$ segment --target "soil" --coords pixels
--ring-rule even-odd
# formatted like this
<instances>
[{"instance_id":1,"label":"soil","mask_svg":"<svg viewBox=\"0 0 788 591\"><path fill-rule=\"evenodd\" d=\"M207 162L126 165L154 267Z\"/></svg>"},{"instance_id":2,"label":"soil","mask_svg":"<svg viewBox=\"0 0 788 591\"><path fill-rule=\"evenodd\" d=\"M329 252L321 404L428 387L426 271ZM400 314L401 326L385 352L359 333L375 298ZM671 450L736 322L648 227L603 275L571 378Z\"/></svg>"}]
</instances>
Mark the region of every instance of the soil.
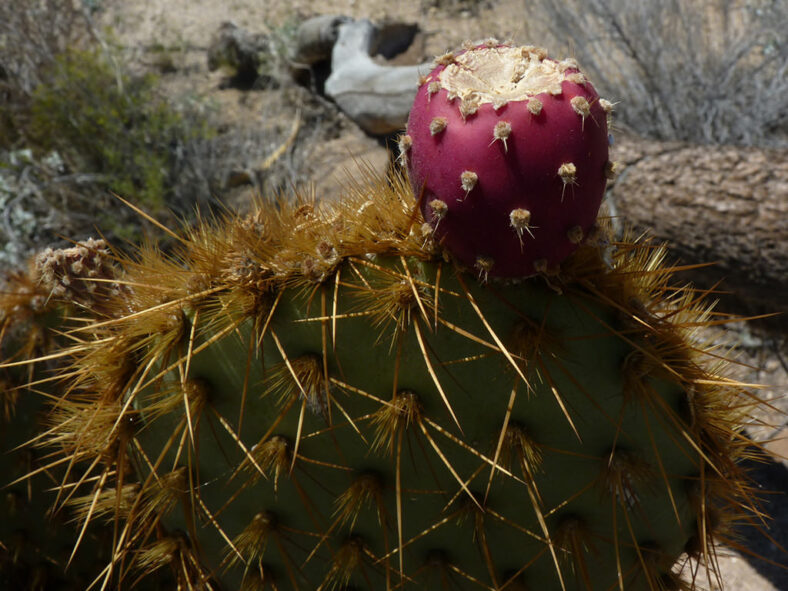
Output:
<instances>
[{"instance_id":1,"label":"soil","mask_svg":"<svg viewBox=\"0 0 788 591\"><path fill-rule=\"evenodd\" d=\"M421 31L410 51L397 60L417 63L459 45L462 41L490 36L543 45L538 24L525 18L522 0L475 1L469 0L425 0L395 3L387 0L230 0L222 3L209 0L126 0L108 3L100 14L103 25L111 27L114 38L127 48L134 61L141 67L163 70L166 87L173 94L187 93L213 101L226 125L256 126L267 140L255 153L259 163L275 155L282 177L298 184L309 181L320 197L329 198L339 193L343 178L361 162L382 174L390 162L384 142L368 137L327 102L304 89L285 87L244 90L227 86L227 72L207 70L206 50L212 37L223 21L232 21L249 31L277 35L306 17L321 14L339 14L353 17L418 23ZM788 547L788 419L788 338L784 333L760 332L754 325L739 321L707 332L710 341L738 343L738 379L753 384L758 394L770 402L747 430L754 443L771 451L771 461L753 467L753 476L767 499L765 509L772 519L767 525L770 538L742 528L742 549L720 548L720 564L724 586L731 591L788 591L788 555L777 546ZM235 188L226 201L233 207L244 208L261 185ZM719 589L718 582L699 573L696 577L699 588ZM299 131L292 142L292 131L297 127ZM764 561L751 556L760 553ZM554 53L565 49L550 47Z\"/></svg>"}]
</instances>

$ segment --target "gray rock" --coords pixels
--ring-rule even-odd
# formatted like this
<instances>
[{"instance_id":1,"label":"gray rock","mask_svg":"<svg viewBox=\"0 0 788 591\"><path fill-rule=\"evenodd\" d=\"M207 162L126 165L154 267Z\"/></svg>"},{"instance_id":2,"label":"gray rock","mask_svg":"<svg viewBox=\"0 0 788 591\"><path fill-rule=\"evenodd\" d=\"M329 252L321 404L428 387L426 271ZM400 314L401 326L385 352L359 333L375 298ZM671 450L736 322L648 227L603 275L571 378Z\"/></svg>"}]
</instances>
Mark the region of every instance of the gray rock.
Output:
<instances>
[{"instance_id":1,"label":"gray rock","mask_svg":"<svg viewBox=\"0 0 788 591\"><path fill-rule=\"evenodd\" d=\"M229 68L237 79L252 82L261 74L261 67L271 50L268 37L263 34L249 32L232 22L227 21L221 24L219 29L212 39L208 48L207 57L209 70L215 70L222 67Z\"/></svg>"},{"instance_id":2,"label":"gray rock","mask_svg":"<svg viewBox=\"0 0 788 591\"><path fill-rule=\"evenodd\" d=\"M340 26L353 20L349 17L338 15L322 15L307 19L299 25L295 35L295 41L290 58L295 65L310 66L322 61L330 59L333 48L338 38Z\"/></svg>"},{"instance_id":3,"label":"gray rock","mask_svg":"<svg viewBox=\"0 0 788 591\"><path fill-rule=\"evenodd\" d=\"M365 19L342 24L332 54L332 71L325 85L325 92L339 107L351 119L367 132L374 135L385 135L402 129L405 125L417 90L419 77L432 69L432 63L409 66L387 66L376 63L370 55L380 31L371 21Z\"/></svg>"}]
</instances>

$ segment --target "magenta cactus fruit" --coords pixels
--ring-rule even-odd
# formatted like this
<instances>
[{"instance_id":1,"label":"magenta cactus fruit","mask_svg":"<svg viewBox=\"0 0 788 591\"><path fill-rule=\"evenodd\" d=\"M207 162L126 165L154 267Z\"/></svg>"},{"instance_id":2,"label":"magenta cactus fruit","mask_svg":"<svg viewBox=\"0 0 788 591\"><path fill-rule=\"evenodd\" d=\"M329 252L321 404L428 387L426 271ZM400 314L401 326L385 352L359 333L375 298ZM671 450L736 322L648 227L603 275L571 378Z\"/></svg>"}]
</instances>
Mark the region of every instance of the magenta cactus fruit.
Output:
<instances>
[{"instance_id":1,"label":"magenta cactus fruit","mask_svg":"<svg viewBox=\"0 0 788 591\"><path fill-rule=\"evenodd\" d=\"M555 271L558 264L576 249L595 221L612 167L608 159L608 117L612 104L600 98L572 58L560 61L547 58L546 51L532 46L516 47L489 42L459 53L440 56L435 69L422 80L409 118L407 132L400 142L415 192L420 196L421 209L438 242L462 265L476 268L482 276L519 277Z\"/></svg>"}]
</instances>

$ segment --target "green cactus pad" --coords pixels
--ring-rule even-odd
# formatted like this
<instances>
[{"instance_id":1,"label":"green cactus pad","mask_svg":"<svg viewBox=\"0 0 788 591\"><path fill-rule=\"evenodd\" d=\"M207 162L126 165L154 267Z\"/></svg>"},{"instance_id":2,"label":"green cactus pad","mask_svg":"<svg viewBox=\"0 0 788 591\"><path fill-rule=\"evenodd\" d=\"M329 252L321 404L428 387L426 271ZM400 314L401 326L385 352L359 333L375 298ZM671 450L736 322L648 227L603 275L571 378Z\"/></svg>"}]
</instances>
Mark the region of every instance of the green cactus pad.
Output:
<instances>
[{"instance_id":1,"label":"green cactus pad","mask_svg":"<svg viewBox=\"0 0 788 591\"><path fill-rule=\"evenodd\" d=\"M746 394L703 359L709 355L694 336L697 327L715 321L693 291L670 287L670 270L662 265L663 250L643 244L608 245L601 230L586 240L557 273L517 282L481 283L440 258L405 178L354 187L342 202L321 208L307 201L263 205L251 216L207 224L181 238L183 248L169 259L151 247L125 263L125 289L107 303L107 318L76 331L69 397L59 404L61 425L50 438L57 453L88 467L61 484L93 499L94 514L118 520L107 578L132 585L137 576L168 567L185 588L298 590L407 589L655 590L688 588L674 566L683 554L703 561L708 544L750 500L746 479L735 463L746 445L736 433L747 412Z\"/></svg>"},{"instance_id":2,"label":"green cactus pad","mask_svg":"<svg viewBox=\"0 0 788 591\"><path fill-rule=\"evenodd\" d=\"M90 240L67 249L57 250L47 249L31 260L28 269L8 273L0 278L0 489L3 501L0 505L0 588L22 591L69 590L85 589L104 567L112 554L103 550L111 546L111 532L92 524L81 533L83 545L95 547L92 552L72 555L80 530L76 523L79 512L74 506L54 508L57 487L66 472L62 458L54 460L36 445L42 432L48 428L48 399L58 398L56 366L63 356L58 350L58 342L66 329L68 310L78 304L82 310L89 305L89 294L98 295L105 289L100 285L83 282L88 278L106 278L108 273L107 252L102 241Z\"/></svg>"}]
</instances>

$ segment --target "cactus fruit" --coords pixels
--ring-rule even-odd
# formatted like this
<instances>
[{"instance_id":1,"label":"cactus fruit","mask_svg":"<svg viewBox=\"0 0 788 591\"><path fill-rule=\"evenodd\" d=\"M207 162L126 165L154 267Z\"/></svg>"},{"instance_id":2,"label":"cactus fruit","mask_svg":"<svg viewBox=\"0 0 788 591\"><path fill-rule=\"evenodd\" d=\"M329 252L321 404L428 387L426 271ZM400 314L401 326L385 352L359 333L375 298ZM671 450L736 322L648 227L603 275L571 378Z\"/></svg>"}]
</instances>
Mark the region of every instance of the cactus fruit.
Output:
<instances>
[{"instance_id":1,"label":"cactus fruit","mask_svg":"<svg viewBox=\"0 0 788 591\"><path fill-rule=\"evenodd\" d=\"M113 525L112 558L95 587L132 589L139 576L169 569L182 589L303 590L487 589L658 591L695 588L695 568L679 569L689 559L715 566L714 543L741 514L754 511L751 488L737 463L749 444L738 431L755 399L726 376L718 351L699 342L698 328L717 322L695 290L672 287L661 249L642 243L621 244L609 253L599 228L562 263L559 274L516 282L481 282L444 258L419 214L417 198L404 177L358 184L338 203L318 205L306 199L262 205L250 216L207 222L177 238L181 247L167 256L151 245L123 261L122 287L102 303L102 313L72 331L66 391L53 406L47 436L54 459L71 465L60 486L61 503L80 503L82 525L105 520Z\"/></svg>"},{"instance_id":2,"label":"cactus fruit","mask_svg":"<svg viewBox=\"0 0 788 591\"><path fill-rule=\"evenodd\" d=\"M522 277L552 270L578 246L595 221L612 166L608 159L608 118L613 104L599 97L573 58L557 61L548 58L545 50L531 46L513 47L492 41L438 58L436 68L422 80L408 122L407 133L399 142L416 192L420 197L422 213L447 251L463 266L477 269L483 276Z\"/></svg>"}]
</instances>

